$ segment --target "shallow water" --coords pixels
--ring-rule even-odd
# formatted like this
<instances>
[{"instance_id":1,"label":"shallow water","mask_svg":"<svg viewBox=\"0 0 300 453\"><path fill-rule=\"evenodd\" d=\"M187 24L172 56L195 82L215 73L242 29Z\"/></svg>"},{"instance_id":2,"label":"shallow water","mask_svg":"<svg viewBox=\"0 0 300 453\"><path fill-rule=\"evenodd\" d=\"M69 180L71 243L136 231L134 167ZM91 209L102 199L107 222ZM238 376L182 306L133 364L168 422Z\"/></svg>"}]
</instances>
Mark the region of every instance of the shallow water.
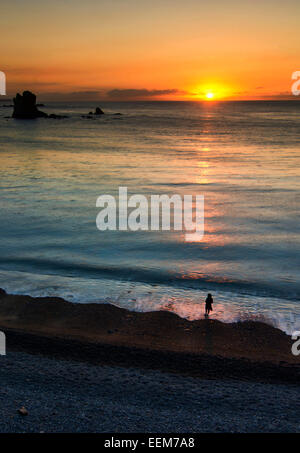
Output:
<instances>
[{"instance_id":1,"label":"shallow water","mask_svg":"<svg viewBox=\"0 0 300 453\"><path fill-rule=\"evenodd\" d=\"M94 108L96 104L49 104L43 111L69 114L69 119L28 121L4 119L11 111L0 107L1 205L0 286L11 292L38 295L60 295L74 301L87 302L109 301L121 306L138 310L167 309L191 319L203 317L203 301L208 290L213 293L215 301L213 317L229 321L248 318L268 319L289 333L300 328L300 284L299 280L300 248L299 219L300 186L299 181L300 148L299 144L300 102L242 102L224 103L140 102L136 103L102 103L107 115L99 118L85 119L80 117ZM96 198L102 194L117 195L119 186L127 186L129 194L194 194L205 196L205 236L199 243L187 243L181 231L100 232L96 227Z\"/></svg>"}]
</instances>

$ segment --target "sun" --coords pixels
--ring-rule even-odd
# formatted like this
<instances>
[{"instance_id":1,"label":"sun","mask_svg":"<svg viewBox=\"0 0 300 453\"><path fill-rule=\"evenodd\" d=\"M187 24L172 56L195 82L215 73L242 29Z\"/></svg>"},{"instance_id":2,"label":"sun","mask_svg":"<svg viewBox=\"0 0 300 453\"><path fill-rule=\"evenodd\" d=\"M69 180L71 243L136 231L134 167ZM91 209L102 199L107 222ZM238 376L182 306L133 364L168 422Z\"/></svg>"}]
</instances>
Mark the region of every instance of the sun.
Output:
<instances>
[{"instance_id":1,"label":"sun","mask_svg":"<svg viewBox=\"0 0 300 453\"><path fill-rule=\"evenodd\" d=\"M210 100L214 98L214 93L212 92L207 92L206 95L205 95L208 100Z\"/></svg>"},{"instance_id":2,"label":"sun","mask_svg":"<svg viewBox=\"0 0 300 453\"><path fill-rule=\"evenodd\" d=\"M186 90L190 97L194 100L204 101L208 102L212 102L222 100L226 100L233 92L233 87L229 86L217 81L211 81L204 82L197 85L187 87Z\"/></svg>"}]
</instances>

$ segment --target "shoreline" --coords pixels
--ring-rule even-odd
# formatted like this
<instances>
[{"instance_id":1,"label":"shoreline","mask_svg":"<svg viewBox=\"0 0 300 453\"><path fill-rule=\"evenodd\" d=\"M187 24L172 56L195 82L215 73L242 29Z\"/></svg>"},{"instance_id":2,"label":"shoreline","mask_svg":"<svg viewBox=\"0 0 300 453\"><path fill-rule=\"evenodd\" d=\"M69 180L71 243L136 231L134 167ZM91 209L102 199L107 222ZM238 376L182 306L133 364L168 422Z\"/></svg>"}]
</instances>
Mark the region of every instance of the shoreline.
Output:
<instances>
[{"instance_id":1,"label":"shoreline","mask_svg":"<svg viewBox=\"0 0 300 453\"><path fill-rule=\"evenodd\" d=\"M9 295L3 289L0 293L0 328L6 335L7 351L19 351L67 360L72 360L102 365L140 368L158 370L208 379L233 379L266 382L298 384L300 375L300 357L293 356L291 352L292 339L280 330L264 323L253 321L246 321L228 324L208 319L189 321L167 311L149 312L145 313L133 312L107 304L76 304L54 297L34 298L29 296Z\"/></svg>"}]
</instances>

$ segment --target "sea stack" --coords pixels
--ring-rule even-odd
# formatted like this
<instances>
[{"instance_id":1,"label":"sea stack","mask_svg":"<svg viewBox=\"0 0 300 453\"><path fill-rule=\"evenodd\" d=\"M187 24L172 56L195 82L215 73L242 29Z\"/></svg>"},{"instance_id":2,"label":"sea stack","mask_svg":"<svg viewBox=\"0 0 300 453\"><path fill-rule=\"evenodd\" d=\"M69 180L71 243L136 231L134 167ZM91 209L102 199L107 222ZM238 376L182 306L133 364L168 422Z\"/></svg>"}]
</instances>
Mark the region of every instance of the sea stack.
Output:
<instances>
[{"instance_id":1,"label":"sea stack","mask_svg":"<svg viewBox=\"0 0 300 453\"><path fill-rule=\"evenodd\" d=\"M98 107L95 109L95 113L94 114L96 115L100 115L104 114L104 113L100 107Z\"/></svg>"},{"instance_id":2,"label":"sea stack","mask_svg":"<svg viewBox=\"0 0 300 453\"><path fill-rule=\"evenodd\" d=\"M17 94L13 100L14 104L14 109L12 117L20 119L33 119L42 117L46 118L49 115L37 109L36 102L36 95L28 91L23 91L23 95Z\"/></svg>"},{"instance_id":3,"label":"sea stack","mask_svg":"<svg viewBox=\"0 0 300 453\"><path fill-rule=\"evenodd\" d=\"M99 107L96 107L95 111L93 112L91 111L87 114L89 115L84 117L87 117L85 118L90 117L90 115L96 115L94 116L102 115L104 114L103 110Z\"/></svg>"}]
</instances>

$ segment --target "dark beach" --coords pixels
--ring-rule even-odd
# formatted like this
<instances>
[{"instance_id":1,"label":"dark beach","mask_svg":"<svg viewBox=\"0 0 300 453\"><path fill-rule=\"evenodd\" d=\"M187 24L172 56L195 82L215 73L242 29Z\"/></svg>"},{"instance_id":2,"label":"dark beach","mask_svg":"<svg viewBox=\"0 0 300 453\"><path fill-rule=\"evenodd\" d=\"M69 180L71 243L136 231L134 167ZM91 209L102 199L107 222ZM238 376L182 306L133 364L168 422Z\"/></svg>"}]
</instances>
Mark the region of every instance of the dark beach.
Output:
<instances>
[{"instance_id":1,"label":"dark beach","mask_svg":"<svg viewBox=\"0 0 300 453\"><path fill-rule=\"evenodd\" d=\"M297 431L299 427L299 390L300 360L291 353L292 340L280 330L260 322L247 322L227 324L211 320L187 321L170 312L136 313L107 304L74 304L58 298L36 298L2 294L0 300L0 329L6 333L7 355L1 358L1 416L0 431L43 431L138 432L271 431ZM26 417L16 412L20 406L25 406L29 413Z\"/></svg>"}]
</instances>

